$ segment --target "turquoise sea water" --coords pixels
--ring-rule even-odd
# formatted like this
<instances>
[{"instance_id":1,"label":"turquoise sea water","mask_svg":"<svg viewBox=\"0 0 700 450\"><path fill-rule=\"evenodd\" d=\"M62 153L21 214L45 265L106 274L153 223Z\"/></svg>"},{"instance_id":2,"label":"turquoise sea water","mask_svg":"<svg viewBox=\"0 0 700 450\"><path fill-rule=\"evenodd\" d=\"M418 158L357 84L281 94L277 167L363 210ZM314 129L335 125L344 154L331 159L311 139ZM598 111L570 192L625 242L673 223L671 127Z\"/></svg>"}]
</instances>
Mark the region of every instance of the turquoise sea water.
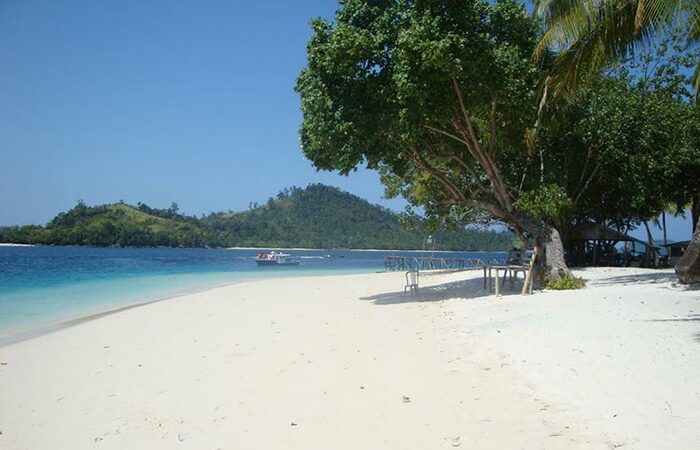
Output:
<instances>
[{"instance_id":1,"label":"turquoise sea water","mask_svg":"<svg viewBox=\"0 0 700 450\"><path fill-rule=\"evenodd\" d=\"M258 267L253 260L256 250L116 248L47 247L0 247L0 336L40 327L50 324L115 308L251 279L276 277L349 273L368 273L384 270L384 252L305 250L288 252L301 258L300 265L289 267ZM474 255L449 253L446 257L469 257Z\"/></svg>"}]
</instances>

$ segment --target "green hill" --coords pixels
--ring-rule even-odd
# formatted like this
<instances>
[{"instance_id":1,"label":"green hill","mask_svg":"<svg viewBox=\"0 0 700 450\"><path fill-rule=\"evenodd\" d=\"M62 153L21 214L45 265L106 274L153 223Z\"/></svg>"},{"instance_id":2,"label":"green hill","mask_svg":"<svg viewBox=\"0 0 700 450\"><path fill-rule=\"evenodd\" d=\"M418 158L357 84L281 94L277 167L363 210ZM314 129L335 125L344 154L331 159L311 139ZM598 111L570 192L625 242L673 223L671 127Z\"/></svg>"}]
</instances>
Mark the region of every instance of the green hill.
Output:
<instances>
[{"instance_id":1,"label":"green hill","mask_svg":"<svg viewBox=\"0 0 700 450\"><path fill-rule=\"evenodd\" d=\"M371 204L360 198L334 188L321 185L311 185L305 189L293 188L282 192L262 206L240 213L211 215L204 220L224 242L235 242L243 246L295 246L311 248L391 248L404 238L395 214L388 210Z\"/></svg>"},{"instance_id":2,"label":"green hill","mask_svg":"<svg viewBox=\"0 0 700 450\"><path fill-rule=\"evenodd\" d=\"M315 184L303 189L295 187L284 191L263 205L251 205L251 209L243 212L215 213L200 219L180 214L175 203L170 209L156 209L140 203L136 207L122 203L89 207L80 201L73 209L58 215L44 227L36 226L0 228L0 242L28 243L54 245L212 247L243 246L274 247L418 249L429 232L425 229L407 230L401 227L397 214L336 188ZM487 251L506 250L512 244L512 233L469 230L433 233L440 250L482 250Z\"/></svg>"},{"instance_id":3,"label":"green hill","mask_svg":"<svg viewBox=\"0 0 700 450\"><path fill-rule=\"evenodd\" d=\"M172 210L155 210L141 204L137 207L121 203L89 207L80 201L73 209L59 214L44 227L34 226L0 228L0 242L60 245L111 246L166 246L201 247L206 245L206 233L195 218L185 217Z\"/></svg>"}]
</instances>

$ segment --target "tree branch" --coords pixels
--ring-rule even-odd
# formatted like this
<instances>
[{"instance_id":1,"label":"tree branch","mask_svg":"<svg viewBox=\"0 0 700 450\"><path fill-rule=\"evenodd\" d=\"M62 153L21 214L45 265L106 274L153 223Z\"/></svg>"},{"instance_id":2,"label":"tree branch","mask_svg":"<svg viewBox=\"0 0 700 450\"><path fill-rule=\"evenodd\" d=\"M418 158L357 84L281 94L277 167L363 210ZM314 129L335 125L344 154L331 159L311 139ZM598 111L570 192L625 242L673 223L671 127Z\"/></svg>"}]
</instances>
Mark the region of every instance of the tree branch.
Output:
<instances>
[{"instance_id":1,"label":"tree branch","mask_svg":"<svg viewBox=\"0 0 700 450\"><path fill-rule=\"evenodd\" d=\"M489 152L492 157L495 155L496 137L496 121L495 117L496 107L496 98L494 97L491 103L491 108L489 113L490 131L491 134L489 144Z\"/></svg>"},{"instance_id":2,"label":"tree branch","mask_svg":"<svg viewBox=\"0 0 700 450\"><path fill-rule=\"evenodd\" d=\"M438 129L428 125L423 126L427 129L455 140L469 147L469 143L455 135L450 133L443 130Z\"/></svg>"},{"instance_id":3,"label":"tree branch","mask_svg":"<svg viewBox=\"0 0 700 450\"><path fill-rule=\"evenodd\" d=\"M572 202L572 209L576 209L575 208L582 195L588 187L594 176L600 166L600 163L598 163L587 179L584 185L578 193L575 198Z\"/></svg>"},{"instance_id":4,"label":"tree branch","mask_svg":"<svg viewBox=\"0 0 700 450\"><path fill-rule=\"evenodd\" d=\"M412 151L414 159L422 168L428 172L435 178L444 185L456 199L461 202L467 201L467 198L461 190L438 170L430 165L417 150L413 149Z\"/></svg>"},{"instance_id":5,"label":"tree branch","mask_svg":"<svg viewBox=\"0 0 700 450\"><path fill-rule=\"evenodd\" d=\"M475 184L477 185L477 189L471 192L471 195L475 195L479 192L486 194L487 190L480 180L478 175L470 165L455 153L449 149L446 151L444 156L438 154L430 143L422 139L423 143L433 157L444 158L457 162L474 180ZM445 146L443 143L443 149Z\"/></svg>"},{"instance_id":6,"label":"tree branch","mask_svg":"<svg viewBox=\"0 0 700 450\"><path fill-rule=\"evenodd\" d=\"M455 161L460 165L472 176L474 180L477 185L479 191L485 194L487 190L480 180L478 174L474 171L472 167L467 164L463 159L456 155L452 155L448 157L454 161Z\"/></svg>"},{"instance_id":7,"label":"tree branch","mask_svg":"<svg viewBox=\"0 0 700 450\"><path fill-rule=\"evenodd\" d=\"M484 150L478 139L471 120L469 112L465 104L461 90L455 77L452 77L453 88L457 96L461 111L465 121L467 134L474 147L472 151L478 155L474 155L488 175L494 188L494 193L496 197L506 210L512 209L512 205L509 193L506 188L496 164L489 152Z\"/></svg>"}]
</instances>

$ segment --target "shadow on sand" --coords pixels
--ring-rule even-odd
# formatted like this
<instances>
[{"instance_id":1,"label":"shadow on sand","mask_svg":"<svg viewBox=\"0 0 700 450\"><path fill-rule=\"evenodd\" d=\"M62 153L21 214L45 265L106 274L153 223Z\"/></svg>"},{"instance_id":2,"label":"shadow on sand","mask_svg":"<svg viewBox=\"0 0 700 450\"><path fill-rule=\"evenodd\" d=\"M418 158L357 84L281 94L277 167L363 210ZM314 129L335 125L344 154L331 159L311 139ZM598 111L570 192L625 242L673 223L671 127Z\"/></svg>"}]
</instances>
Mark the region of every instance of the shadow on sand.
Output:
<instances>
[{"instance_id":1,"label":"shadow on sand","mask_svg":"<svg viewBox=\"0 0 700 450\"><path fill-rule=\"evenodd\" d=\"M671 283L674 289L686 291L696 291L700 290L700 284L684 285L679 283L676 273L665 270L660 270L648 269L648 272L642 273L614 276L601 279L592 279L591 283L603 286L610 285L639 284L654 284ZM584 269L582 277L586 278Z\"/></svg>"},{"instance_id":2,"label":"shadow on sand","mask_svg":"<svg viewBox=\"0 0 700 450\"><path fill-rule=\"evenodd\" d=\"M364 300L372 301L377 305L387 305L418 302L435 302L453 298L471 299L491 296L495 294L484 288L483 283L483 277L476 278L445 283L433 286L419 287L418 292L413 294L400 291L378 294L360 298ZM515 284L512 290L510 286L510 281L506 282L504 287L501 288L501 294L505 296L519 294L524 280L520 279ZM431 274L423 274L421 271L421 283L426 282L431 276Z\"/></svg>"},{"instance_id":3,"label":"shadow on sand","mask_svg":"<svg viewBox=\"0 0 700 450\"><path fill-rule=\"evenodd\" d=\"M646 322L700 322L700 314L691 314L684 317L678 317L658 319L651 319ZM696 343L700 343L700 331L692 336Z\"/></svg>"},{"instance_id":4,"label":"shadow on sand","mask_svg":"<svg viewBox=\"0 0 700 450\"><path fill-rule=\"evenodd\" d=\"M692 322L699 321L700 323L700 314L691 314L685 317L676 318L656 319L652 319L648 321L650 322Z\"/></svg>"},{"instance_id":5,"label":"shadow on sand","mask_svg":"<svg viewBox=\"0 0 700 450\"><path fill-rule=\"evenodd\" d=\"M595 280L591 280L592 283L599 285L610 285L633 284L655 284L671 282L676 282L677 280L675 273L670 273L666 271L662 272L657 272L651 271L647 273L623 275L611 277Z\"/></svg>"}]
</instances>

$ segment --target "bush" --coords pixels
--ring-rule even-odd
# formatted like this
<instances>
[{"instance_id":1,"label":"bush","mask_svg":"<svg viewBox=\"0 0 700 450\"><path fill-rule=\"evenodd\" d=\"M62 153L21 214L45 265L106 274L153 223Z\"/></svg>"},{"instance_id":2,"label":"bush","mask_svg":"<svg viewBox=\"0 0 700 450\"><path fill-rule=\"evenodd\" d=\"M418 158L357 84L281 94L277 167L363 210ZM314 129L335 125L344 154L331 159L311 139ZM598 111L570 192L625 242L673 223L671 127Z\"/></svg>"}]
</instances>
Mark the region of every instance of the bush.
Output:
<instances>
[{"instance_id":1,"label":"bush","mask_svg":"<svg viewBox=\"0 0 700 450\"><path fill-rule=\"evenodd\" d=\"M566 275L558 280L550 281L546 283L546 289L559 290L572 290L584 288L586 283L583 278L572 276Z\"/></svg>"}]
</instances>

